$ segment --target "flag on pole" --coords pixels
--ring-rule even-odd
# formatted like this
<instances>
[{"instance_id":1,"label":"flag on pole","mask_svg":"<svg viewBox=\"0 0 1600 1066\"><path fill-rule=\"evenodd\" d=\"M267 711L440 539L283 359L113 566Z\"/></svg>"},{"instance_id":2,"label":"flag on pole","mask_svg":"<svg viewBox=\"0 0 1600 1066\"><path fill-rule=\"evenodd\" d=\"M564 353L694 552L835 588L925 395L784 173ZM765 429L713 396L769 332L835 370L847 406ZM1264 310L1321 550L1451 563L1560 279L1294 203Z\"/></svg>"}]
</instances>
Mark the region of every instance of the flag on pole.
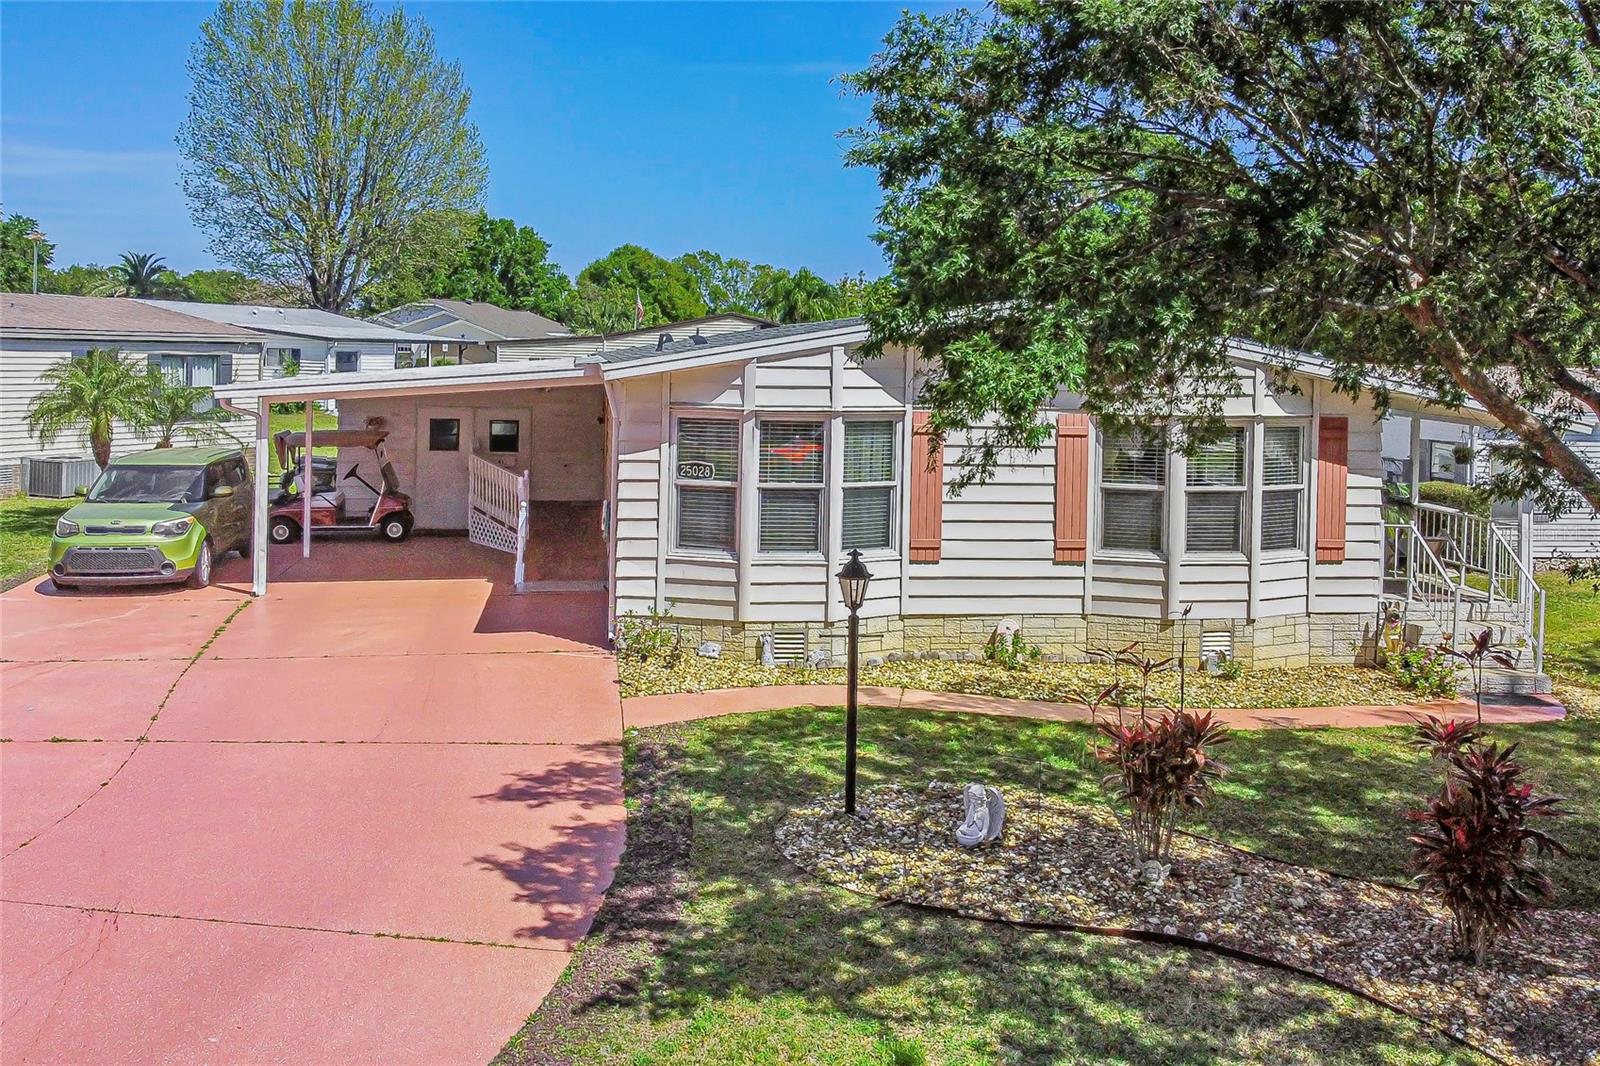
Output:
<instances>
[{"instance_id":1,"label":"flag on pole","mask_svg":"<svg viewBox=\"0 0 1600 1066\"><path fill-rule=\"evenodd\" d=\"M643 326L645 318L645 309L638 289L636 286L634 312L635 328L639 328Z\"/></svg>"}]
</instances>

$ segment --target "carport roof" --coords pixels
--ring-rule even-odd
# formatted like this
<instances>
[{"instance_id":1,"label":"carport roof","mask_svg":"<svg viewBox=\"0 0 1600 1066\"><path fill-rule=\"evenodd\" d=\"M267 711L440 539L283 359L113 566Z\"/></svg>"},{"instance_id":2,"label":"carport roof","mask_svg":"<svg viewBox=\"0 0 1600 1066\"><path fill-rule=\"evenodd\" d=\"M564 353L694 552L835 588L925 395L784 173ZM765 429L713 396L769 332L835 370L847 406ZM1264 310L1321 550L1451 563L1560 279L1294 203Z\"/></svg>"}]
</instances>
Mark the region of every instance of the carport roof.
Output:
<instances>
[{"instance_id":1,"label":"carport roof","mask_svg":"<svg viewBox=\"0 0 1600 1066\"><path fill-rule=\"evenodd\" d=\"M564 359L533 362L471 364L390 369L334 374L305 375L236 382L214 388L214 395L226 402L262 397L273 403L364 395L372 396L481 391L577 382L587 379L599 385L601 368L591 360Z\"/></svg>"}]
</instances>

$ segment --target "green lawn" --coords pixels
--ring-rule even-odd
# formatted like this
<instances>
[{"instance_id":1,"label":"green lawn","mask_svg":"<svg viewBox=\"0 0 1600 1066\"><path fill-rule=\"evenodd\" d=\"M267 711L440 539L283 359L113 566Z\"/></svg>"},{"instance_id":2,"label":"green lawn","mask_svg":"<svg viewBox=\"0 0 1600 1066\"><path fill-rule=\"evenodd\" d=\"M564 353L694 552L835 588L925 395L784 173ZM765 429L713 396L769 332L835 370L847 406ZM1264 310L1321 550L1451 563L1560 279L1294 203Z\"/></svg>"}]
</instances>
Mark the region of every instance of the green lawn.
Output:
<instances>
[{"instance_id":1,"label":"green lawn","mask_svg":"<svg viewBox=\"0 0 1600 1066\"><path fill-rule=\"evenodd\" d=\"M273 411L269 416L270 432L274 435L285 430L304 431L305 416L303 412L287 412ZM319 409L314 412L313 431L337 429L339 425L338 416ZM282 472L274 448L269 458L269 469L274 476ZM314 451L316 455L337 456L337 448L315 447Z\"/></svg>"},{"instance_id":2,"label":"green lawn","mask_svg":"<svg viewBox=\"0 0 1600 1066\"><path fill-rule=\"evenodd\" d=\"M640 731L628 737L629 846L602 918L555 992L501 1056L504 1063L562 1060L618 1064L1116 1062L1432 1063L1477 1061L1389 1012L1319 985L1204 954L1091 937L1028 931L888 905L815 882L784 862L772 843L773 830L791 804L840 787L842 713L799 708ZM1201 831L1296 861L1367 876L1404 878L1404 812L1437 783L1437 771L1405 745L1405 730L1242 732L1222 751L1233 770ZM872 709L862 717L861 785L939 779L996 781L1018 805L1039 789L1078 800L1101 797L1090 732L1083 725ZM1568 795L1577 814L1555 828L1575 854L1553 867L1562 906L1600 907L1600 718L1535 727L1495 728L1496 737L1520 741L1538 780ZM664 882L656 840L684 840L682 916L676 923L641 921L628 907ZM653 785L662 760L672 769L666 786Z\"/></svg>"},{"instance_id":3,"label":"green lawn","mask_svg":"<svg viewBox=\"0 0 1600 1066\"><path fill-rule=\"evenodd\" d=\"M10 588L45 569L50 541L57 517L76 502L76 498L64 500L37 499L20 496L0 500L0 589Z\"/></svg>"},{"instance_id":4,"label":"green lawn","mask_svg":"<svg viewBox=\"0 0 1600 1066\"><path fill-rule=\"evenodd\" d=\"M1560 573L1552 572L1539 575L1539 585L1546 590L1546 623L1547 633L1546 670L1553 675L1569 677L1589 686L1600 687L1600 595L1589 581L1570 582Z\"/></svg>"}]
</instances>

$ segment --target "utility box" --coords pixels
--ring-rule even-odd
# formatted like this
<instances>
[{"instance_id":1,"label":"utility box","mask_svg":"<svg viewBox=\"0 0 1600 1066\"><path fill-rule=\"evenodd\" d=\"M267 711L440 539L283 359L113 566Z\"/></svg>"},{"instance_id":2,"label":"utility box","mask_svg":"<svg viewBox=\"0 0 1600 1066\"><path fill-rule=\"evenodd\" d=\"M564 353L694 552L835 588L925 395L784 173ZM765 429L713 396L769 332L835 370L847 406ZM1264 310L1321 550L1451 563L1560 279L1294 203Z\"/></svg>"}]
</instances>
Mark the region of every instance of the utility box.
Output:
<instances>
[{"instance_id":1,"label":"utility box","mask_svg":"<svg viewBox=\"0 0 1600 1066\"><path fill-rule=\"evenodd\" d=\"M68 498L74 496L79 488L86 489L93 485L100 475L100 468L94 459L75 456L53 456L49 457L23 457L22 462L22 486L27 496L49 498Z\"/></svg>"}]
</instances>

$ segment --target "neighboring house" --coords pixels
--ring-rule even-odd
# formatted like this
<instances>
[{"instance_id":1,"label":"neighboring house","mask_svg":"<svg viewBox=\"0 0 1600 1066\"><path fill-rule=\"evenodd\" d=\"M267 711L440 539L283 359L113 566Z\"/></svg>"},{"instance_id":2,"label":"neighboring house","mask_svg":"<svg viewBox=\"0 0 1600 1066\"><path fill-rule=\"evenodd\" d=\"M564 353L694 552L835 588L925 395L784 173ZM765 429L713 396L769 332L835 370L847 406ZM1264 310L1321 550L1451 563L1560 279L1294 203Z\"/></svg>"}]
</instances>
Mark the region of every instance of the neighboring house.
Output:
<instances>
[{"instance_id":1,"label":"neighboring house","mask_svg":"<svg viewBox=\"0 0 1600 1066\"><path fill-rule=\"evenodd\" d=\"M116 348L130 360L162 367L172 377L193 385L220 386L257 380L265 339L260 333L130 299L5 293L0 311L0 493L18 490L22 457L89 456L86 436L60 437L46 449L29 435L25 421L31 401L45 389L42 372L59 361L83 356L91 348ZM113 452L118 455L152 446L153 439L134 435L124 426L115 426Z\"/></svg>"},{"instance_id":2,"label":"neighboring house","mask_svg":"<svg viewBox=\"0 0 1600 1066\"><path fill-rule=\"evenodd\" d=\"M270 336L263 357L263 378L279 377L292 362L301 374L340 373L389 369L425 361L426 349L433 339L426 335L316 309L158 300L140 300L145 304Z\"/></svg>"},{"instance_id":3,"label":"neighboring house","mask_svg":"<svg viewBox=\"0 0 1600 1066\"><path fill-rule=\"evenodd\" d=\"M567 326L531 311L507 309L488 303L466 300L431 299L403 305L372 317L372 321L438 338L439 342L432 347L434 356L450 363L477 363L494 361L494 352L489 342L570 335Z\"/></svg>"},{"instance_id":4,"label":"neighboring house","mask_svg":"<svg viewBox=\"0 0 1600 1066\"><path fill-rule=\"evenodd\" d=\"M860 548L874 576L863 615L866 653L976 653L1002 617L1017 618L1029 642L1064 656L1143 639L1160 655L1176 649L1175 623L1189 611L1186 638L1263 667L1354 660L1393 590L1387 587L1380 423L1371 404L1335 392L1321 363L1305 358L1283 377L1268 368L1283 356L1249 345L1234 345L1242 394L1226 402L1232 432L1197 457L1104 435L1071 395L1041 413L1054 438L1038 453L1011 453L988 482L950 493L961 472L958 438L934 450L914 401L921 384L906 352L858 361L868 328L856 319L684 337L574 356L228 387L227 402L337 399L343 426L388 428L388 454L411 495L419 528L471 530L480 543L538 553L488 488L528 470L530 509L551 501L592 501L591 511L563 505L603 548L610 617L667 610L690 646L715 639L729 657L754 658L766 638L781 658L842 654L846 617L834 575L848 549ZM1489 424L1482 411L1448 412L1397 388L1392 403L1433 417ZM266 591L265 541L256 560L256 591Z\"/></svg>"},{"instance_id":5,"label":"neighboring house","mask_svg":"<svg viewBox=\"0 0 1600 1066\"><path fill-rule=\"evenodd\" d=\"M607 335L554 335L540 338L498 341L491 344L496 361L545 360L584 356L613 350L618 351L654 343L669 343L772 327L775 322L740 312L725 312L683 321Z\"/></svg>"}]
</instances>

